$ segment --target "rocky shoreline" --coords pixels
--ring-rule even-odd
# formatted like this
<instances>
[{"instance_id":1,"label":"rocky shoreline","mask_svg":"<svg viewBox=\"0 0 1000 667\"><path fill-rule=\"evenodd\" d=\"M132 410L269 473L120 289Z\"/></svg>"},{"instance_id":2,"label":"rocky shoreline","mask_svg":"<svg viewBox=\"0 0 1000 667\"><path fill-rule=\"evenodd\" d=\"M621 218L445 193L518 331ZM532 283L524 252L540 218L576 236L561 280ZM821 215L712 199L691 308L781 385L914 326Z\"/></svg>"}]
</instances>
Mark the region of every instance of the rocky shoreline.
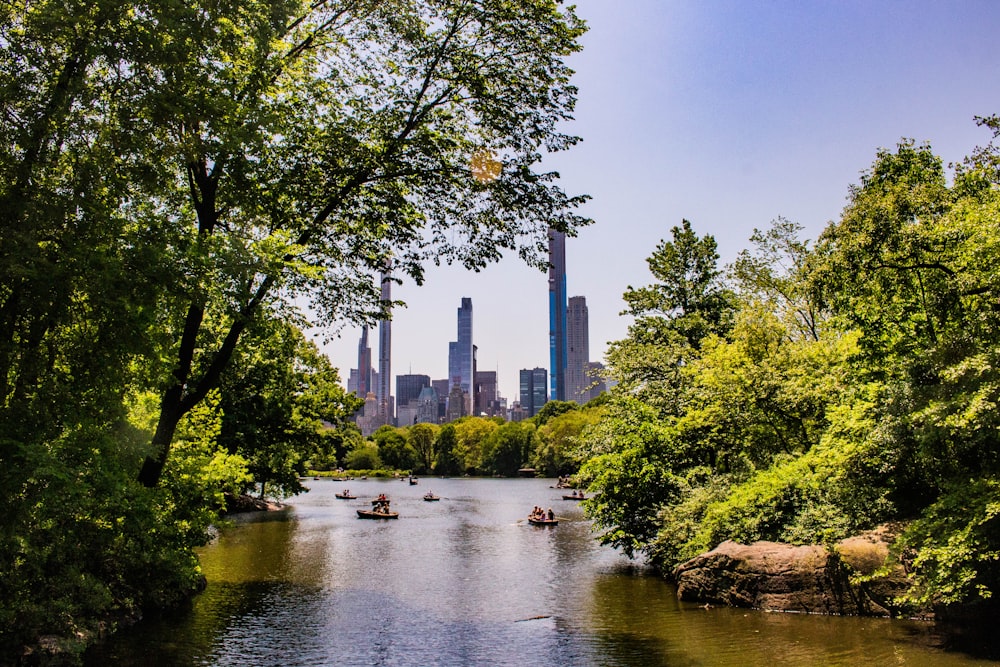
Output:
<instances>
[{"instance_id":1,"label":"rocky shoreline","mask_svg":"<svg viewBox=\"0 0 1000 667\"><path fill-rule=\"evenodd\" d=\"M672 573L680 600L784 612L935 619L935 610L901 607L894 601L909 589L911 583L902 566L896 565L887 572L874 576L884 565L897 530L887 526L837 543L830 548L818 545L799 546L762 541L747 545L729 541L678 566Z\"/></svg>"}]
</instances>

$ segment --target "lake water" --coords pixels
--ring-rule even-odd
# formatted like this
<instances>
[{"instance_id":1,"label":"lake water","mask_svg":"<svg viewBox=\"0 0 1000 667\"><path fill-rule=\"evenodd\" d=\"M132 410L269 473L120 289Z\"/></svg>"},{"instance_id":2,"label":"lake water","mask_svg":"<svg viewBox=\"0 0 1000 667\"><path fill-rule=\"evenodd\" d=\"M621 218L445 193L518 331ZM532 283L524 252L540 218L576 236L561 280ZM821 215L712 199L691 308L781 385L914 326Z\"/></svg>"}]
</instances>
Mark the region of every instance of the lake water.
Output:
<instances>
[{"instance_id":1,"label":"lake water","mask_svg":"<svg viewBox=\"0 0 1000 667\"><path fill-rule=\"evenodd\" d=\"M917 622L766 613L679 603L671 586L613 550L598 545L580 507L542 479L420 479L418 486L395 480L309 480L310 492L289 501L286 511L243 516L200 553L208 587L185 608L162 618L150 619L88 652L87 664L153 667L181 665L284 666L331 665L412 666L512 665L525 666L893 665L934 666L999 664L1000 652L971 640L960 644ZM400 517L392 521L363 520L356 516L378 493L387 493ZM534 527L524 520L533 505L552 507L561 521L557 527ZM356 501L335 499L346 486L359 497ZM438 503L421 500L427 490L443 497Z\"/></svg>"}]
</instances>

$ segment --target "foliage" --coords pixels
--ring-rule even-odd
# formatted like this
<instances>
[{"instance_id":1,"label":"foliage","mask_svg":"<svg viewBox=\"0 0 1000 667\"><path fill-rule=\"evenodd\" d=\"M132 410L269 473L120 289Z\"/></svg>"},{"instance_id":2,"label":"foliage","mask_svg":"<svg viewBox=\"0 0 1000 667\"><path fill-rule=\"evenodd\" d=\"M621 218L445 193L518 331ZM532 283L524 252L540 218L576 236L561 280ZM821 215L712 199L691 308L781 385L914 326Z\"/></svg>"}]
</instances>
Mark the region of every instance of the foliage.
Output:
<instances>
[{"instance_id":1,"label":"foliage","mask_svg":"<svg viewBox=\"0 0 1000 667\"><path fill-rule=\"evenodd\" d=\"M547 476L561 476L575 474L585 458L581 453L581 439L586 429L598 422L603 414L600 404L592 408L593 401L582 408L569 410L550 419L543 425L538 428L539 441L531 460L532 466Z\"/></svg>"},{"instance_id":2,"label":"foliage","mask_svg":"<svg viewBox=\"0 0 1000 667\"><path fill-rule=\"evenodd\" d=\"M483 472L491 475L511 477L516 476L519 469L526 465L538 442L535 426L529 422L508 422L499 426L489 434L482 446Z\"/></svg>"},{"instance_id":3,"label":"foliage","mask_svg":"<svg viewBox=\"0 0 1000 667\"><path fill-rule=\"evenodd\" d=\"M436 454L433 470L437 475L455 475L463 472L463 464L456 454L458 441L454 424L445 424L438 431L434 446Z\"/></svg>"},{"instance_id":4,"label":"foliage","mask_svg":"<svg viewBox=\"0 0 1000 667\"><path fill-rule=\"evenodd\" d=\"M580 408L579 404L573 401L569 401L549 400L531 419L536 425L540 427L545 425L549 420L570 411L576 410Z\"/></svg>"},{"instance_id":5,"label":"foliage","mask_svg":"<svg viewBox=\"0 0 1000 667\"><path fill-rule=\"evenodd\" d=\"M375 431L371 438L377 447L380 460L385 466L401 470L411 470L416 466L418 459L418 453L408 441L405 430L385 425Z\"/></svg>"},{"instance_id":6,"label":"foliage","mask_svg":"<svg viewBox=\"0 0 1000 667\"><path fill-rule=\"evenodd\" d=\"M485 469L484 443L491 434L499 428L498 423L491 419L473 416L464 418L451 422L455 430L456 443L453 451L455 456L461 463L463 472L475 474Z\"/></svg>"},{"instance_id":7,"label":"foliage","mask_svg":"<svg viewBox=\"0 0 1000 667\"><path fill-rule=\"evenodd\" d=\"M417 463L414 467L414 471L423 474L431 471L435 462L435 451L434 446L437 439L437 433L439 429L436 425L421 423L408 427L406 436L407 442L417 456Z\"/></svg>"},{"instance_id":8,"label":"foliage","mask_svg":"<svg viewBox=\"0 0 1000 667\"><path fill-rule=\"evenodd\" d=\"M991 598L1000 582L1000 533L997 529L997 475L1000 471L1000 424L997 420L1000 317L996 304L1000 286L1000 159L994 145L978 150L957 169L950 185L942 163L927 146L903 140L894 151L879 150L872 166L854 187L841 219L829 225L815 245L798 240L799 226L783 219L751 238L755 249L742 252L728 272L737 291L723 299L722 316L685 322L684 295L713 293L690 289L700 275L706 285L717 277L710 262L682 262L697 247L707 259L713 247L701 244L689 226L674 230L674 243L660 245L649 262L659 282L648 288L629 289L625 299L636 318L627 338L610 346L609 374L620 382L610 391L600 422L583 431L583 454L590 457L579 473L600 494L585 505L606 541L630 554L643 553L663 571L727 539L827 543L891 520L905 525L893 557L905 563L915 583L908 602L949 603ZM1000 119L981 121L999 136Z\"/></svg>"},{"instance_id":9,"label":"foliage","mask_svg":"<svg viewBox=\"0 0 1000 667\"><path fill-rule=\"evenodd\" d=\"M379 449L375 446L366 444L351 451L347 456L344 462L345 469L354 471L361 470L368 470L381 469L383 465L379 455Z\"/></svg>"},{"instance_id":10,"label":"foliage","mask_svg":"<svg viewBox=\"0 0 1000 667\"><path fill-rule=\"evenodd\" d=\"M251 331L245 346L221 380L223 417L220 444L230 452L239 454L248 460L252 477L248 482L248 488L255 488L262 497L268 493L282 498L304 490L298 479L306 470L306 461L319 453L326 439L343 438L349 418L361 401L346 393L340 385L337 372L295 326L286 323L272 322Z\"/></svg>"}]
</instances>

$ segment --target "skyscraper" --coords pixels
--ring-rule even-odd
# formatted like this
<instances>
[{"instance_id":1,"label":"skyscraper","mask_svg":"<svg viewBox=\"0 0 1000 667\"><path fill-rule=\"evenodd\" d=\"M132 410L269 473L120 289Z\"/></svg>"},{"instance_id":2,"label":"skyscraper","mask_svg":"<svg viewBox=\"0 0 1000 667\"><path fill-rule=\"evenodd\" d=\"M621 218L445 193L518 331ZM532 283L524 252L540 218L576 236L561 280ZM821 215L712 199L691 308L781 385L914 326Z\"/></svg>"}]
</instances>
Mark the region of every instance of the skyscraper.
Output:
<instances>
[{"instance_id":1,"label":"skyscraper","mask_svg":"<svg viewBox=\"0 0 1000 667\"><path fill-rule=\"evenodd\" d=\"M519 373L520 403L521 409L530 417L535 415L547 401L547 369L537 367L533 369L521 369Z\"/></svg>"},{"instance_id":2,"label":"skyscraper","mask_svg":"<svg viewBox=\"0 0 1000 667\"><path fill-rule=\"evenodd\" d=\"M404 406L416 401L424 388L431 386L430 377L426 375L414 374L396 375L396 399L398 407Z\"/></svg>"},{"instance_id":3,"label":"skyscraper","mask_svg":"<svg viewBox=\"0 0 1000 667\"><path fill-rule=\"evenodd\" d=\"M567 348L566 312L567 306L565 248L565 233L550 229L548 234L549 246L549 298L550 328L549 332L550 344L551 394L552 400L567 401L566 382Z\"/></svg>"},{"instance_id":4,"label":"skyscraper","mask_svg":"<svg viewBox=\"0 0 1000 667\"><path fill-rule=\"evenodd\" d=\"M582 404L589 400L589 390L592 380L588 376L589 352L588 313L585 297L581 296L575 296L568 299L567 318L567 355L566 378L566 400L573 401Z\"/></svg>"},{"instance_id":5,"label":"skyscraper","mask_svg":"<svg viewBox=\"0 0 1000 667\"><path fill-rule=\"evenodd\" d=\"M457 340L449 344L449 401L454 394L453 392L456 385L464 394L467 405L463 406L464 413L468 414L471 409L471 401L474 385L473 315L472 299L464 296L461 301L461 306L457 312Z\"/></svg>"},{"instance_id":6,"label":"skyscraper","mask_svg":"<svg viewBox=\"0 0 1000 667\"><path fill-rule=\"evenodd\" d=\"M356 390L357 397L365 398L369 392L373 390L372 383L371 350L368 343L368 327L364 325L358 347L358 373Z\"/></svg>"},{"instance_id":7,"label":"skyscraper","mask_svg":"<svg viewBox=\"0 0 1000 667\"><path fill-rule=\"evenodd\" d=\"M378 416L381 424L392 424L394 420L394 407L391 392L391 319L387 312L386 317L379 322L379 359L378 382L376 393L378 404ZM391 299L391 281L388 273L391 268L391 262L387 261L384 269L381 274L381 300L384 307L388 310Z\"/></svg>"}]
</instances>

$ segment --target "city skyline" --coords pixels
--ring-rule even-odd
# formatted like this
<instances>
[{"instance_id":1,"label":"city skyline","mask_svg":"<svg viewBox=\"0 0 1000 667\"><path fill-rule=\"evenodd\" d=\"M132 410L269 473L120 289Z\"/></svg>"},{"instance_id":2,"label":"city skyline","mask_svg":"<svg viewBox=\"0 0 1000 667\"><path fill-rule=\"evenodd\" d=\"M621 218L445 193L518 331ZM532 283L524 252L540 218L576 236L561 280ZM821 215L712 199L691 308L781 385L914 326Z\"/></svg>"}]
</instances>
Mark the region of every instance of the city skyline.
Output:
<instances>
[{"instance_id":1,"label":"city skyline","mask_svg":"<svg viewBox=\"0 0 1000 667\"><path fill-rule=\"evenodd\" d=\"M603 362L607 342L624 338L631 320L621 316L625 289L651 283L646 259L673 226L688 218L697 233L716 237L722 265L734 260L755 229L766 229L779 215L804 226L804 238L816 239L829 220L838 219L850 190L881 148L893 149L902 137L929 142L945 163L956 162L990 140L990 131L977 127L972 118L1000 111L1000 89L990 85L1000 50L992 28L1000 22L1000 5L972 0L959 6L943 3L745 3L716 1L664 3L653 0L630 0L626 7L600 0L580 0L575 3L590 31L582 37L583 50L568 59L580 94L574 120L565 129L584 138L578 146L546 159L569 194L586 193L594 197L581 211L596 221L566 240L568 296L585 295L589 311L591 360ZM547 274L510 255L476 274L458 266L428 266L423 286L406 283L393 287L393 296L407 304L394 312L393 366L401 373L410 368L437 378L447 378L447 354L438 352L441 341L454 340L453 307L463 295L475 301L479 368L497 370L501 394L516 397L519 368L549 367ZM359 327L351 326L323 347L345 378L354 365Z\"/></svg>"}]
</instances>

